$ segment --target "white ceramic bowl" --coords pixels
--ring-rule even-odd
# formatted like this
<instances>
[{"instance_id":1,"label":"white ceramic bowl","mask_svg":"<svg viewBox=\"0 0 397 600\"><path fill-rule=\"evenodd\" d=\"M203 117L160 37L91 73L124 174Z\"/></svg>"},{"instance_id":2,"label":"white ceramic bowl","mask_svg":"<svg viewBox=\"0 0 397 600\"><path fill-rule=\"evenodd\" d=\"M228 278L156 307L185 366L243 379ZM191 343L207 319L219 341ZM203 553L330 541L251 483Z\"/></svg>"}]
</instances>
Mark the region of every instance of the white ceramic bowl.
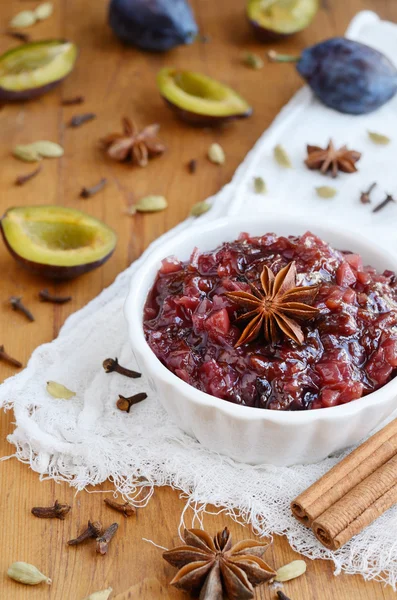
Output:
<instances>
[{"instance_id":1,"label":"white ceramic bowl","mask_svg":"<svg viewBox=\"0 0 397 600\"><path fill-rule=\"evenodd\" d=\"M145 340L142 323L143 309L147 294L152 285L163 258L174 255L183 260L188 259L195 245L202 251L214 249L224 241L233 241L244 230L255 236L273 232L282 235L298 235L310 230L336 248L352 250L361 254L365 263L372 265L381 271L387 268L397 272L397 257L378 247L364 237L325 226L312 220L270 215L262 215L251 218L226 218L195 226L183 231L151 252L133 276L125 308L125 313L129 326L132 348L140 369L148 378L167 412L179 427L199 440L205 447L243 462L254 464L270 464L280 466L316 462L338 450L357 443L397 408L397 377L377 391L363 398L344 405L310 411L285 412L240 406L217 398L196 389L177 377L159 361Z\"/></svg>"}]
</instances>

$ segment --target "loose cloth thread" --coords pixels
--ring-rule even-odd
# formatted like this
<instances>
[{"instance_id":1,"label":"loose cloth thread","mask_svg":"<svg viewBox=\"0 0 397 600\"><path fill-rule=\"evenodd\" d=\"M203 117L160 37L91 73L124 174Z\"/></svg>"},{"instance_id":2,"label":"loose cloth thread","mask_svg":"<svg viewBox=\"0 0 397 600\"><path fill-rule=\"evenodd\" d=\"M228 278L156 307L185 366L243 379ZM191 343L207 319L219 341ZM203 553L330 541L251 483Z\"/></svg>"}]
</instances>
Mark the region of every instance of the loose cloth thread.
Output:
<instances>
[{"instance_id":1,"label":"loose cloth thread","mask_svg":"<svg viewBox=\"0 0 397 600\"><path fill-rule=\"evenodd\" d=\"M24 371L6 381L0 388L0 407L14 409L16 428L8 439L16 448L14 456L40 474L41 478L68 482L78 490L110 479L118 491L138 506L145 506L155 486L169 485L181 492L201 524L208 503L251 526L258 535L285 534L294 549L310 558L326 558L334 561L335 573L360 573L364 578L384 581L397 588L397 507L390 510L338 551L332 552L322 547L308 530L291 516L289 502L332 467L346 452L312 465L283 468L244 465L210 452L176 427L164 411L144 378L130 381L117 374L107 375L101 368L103 358L116 355L121 362L134 368L123 315L123 305L131 275L138 266L138 260L119 276L114 283L94 300L67 320L57 339L36 349ZM356 117L339 114L318 104L308 88L303 88L282 111L268 131L264 133L237 171L231 183L210 200L214 205L211 211L200 218L204 222L228 214L269 211L296 214L317 214L329 221L355 227L397 252L397 243L393 222L396 208L392 205L377 215L359 203L359 193L374 181L380 182L373 200L384 199L382 190L393 191L397 139L386 147L374 146L367 136L367 129L386 134L397 131L397 98L371 115ZM357 174L340 176L333 184L339 193L332 201L317 198L314 189L328 181L318 173L309 172L303 165L306 143L326 145L331 135L337 145L345 144L364 153ZM397 26L380 20L374 13L364 12L355 17L347 35L380 49L393 60L397 55ZM139 391L147 391L148 400L132 408L130 414L121 413L114 406L119 393L128 396ZM76 397L67 401L51 398L45 391L46 380L56 380L77 392ZM281 143L288 151L295 169L282 169L272 158L273 147ZM269 191L267 196L254 194L254 176L264 177ZM180 230L189 227L192 221L188 220L153 243L147 253ZM159 538L158 543L168 546L169 540ZM279 65L287 71L293 66Z\"/></svg>"}]
</instances>

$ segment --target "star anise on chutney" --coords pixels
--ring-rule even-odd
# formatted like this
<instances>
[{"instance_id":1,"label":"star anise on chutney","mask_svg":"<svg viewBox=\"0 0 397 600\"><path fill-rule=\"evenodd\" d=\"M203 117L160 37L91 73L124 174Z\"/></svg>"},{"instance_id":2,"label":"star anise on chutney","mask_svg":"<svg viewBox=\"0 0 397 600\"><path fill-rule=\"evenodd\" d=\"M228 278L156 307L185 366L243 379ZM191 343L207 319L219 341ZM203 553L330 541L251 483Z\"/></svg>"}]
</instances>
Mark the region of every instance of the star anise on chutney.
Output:
<instances>
[{"instance_id":1,"label":"star anise on chutney","mask_svg":"<svg viewBox=\"0 0 397 600\"><path fill-rule=\"evenodd\" d=\"M235 346L237 347L255 340L263 330L265 340L269 342L275 342L279 339L280 334L284 334L298 344L302 344L304 340L304 334L298 322L312 319L319 313L319 309L307 304L315 299L318 291L318 285L296 287L296 267L295 262L291 262L275 275L267 265L264 266L260 278L262 290L251 282L247 280L252 292L242 291L227 292L226 296L237 304L249 310L238 317L235 322L250 319Z\"/></svg>"},{"instance_id":2,"label":"star anise on chutney","mask_svg":"<svg viewBox=\"0 0 397 600\"><path fill-rule=\"evenodd\" d=\"M104 149L109 157L120 162L127 161L131 163L135 163L142 167L146 166L150 158L162 154L166 148L164 144L159 140L157 136L160 126L157 124L152 124L146 127L141 131L138 130L136 124L125 116L122 120L123 132L110 134L100 140L101 145Z\"/></svg>"},{"instance_id":3,"label":"star anise on chutney","mask_svg":"<svg viewBox=\"0 0 397 600\"><path fill-rule=\"evenodd\" d=\"M213 539L205 531L196 529L184 530L184 538L186 545L180 546L164 552L162 557L179 570L171 582L175 587L192 593L199 594L199 600L222 600L225 596L231 600L242 600L254 598L253 588L273 578L276 574L261 557L268 547L267 543L254 540L245 540L232 545L232 537L226 526L222 531L218 532Z\"/></svg>"},{"instance_id":4,"label":"star anise on chutney","mask_svg":"<svg viewBox=\"0 0 397 600\"><path fill-rule=\"evenodd\" d=\"M327 148L323 149L317 146L307 145L307 150L308 156L305 162L306 166L310 169L319 170L322 174L326 174L330 170L332 177L337 177L338 170L347 173L352 173L357 171L355 164L361 157L361 153L354 150L348 150L347 146L343 146L338 150L335 148L332 140L330 140Z\"/></svg>"}]
</instances>

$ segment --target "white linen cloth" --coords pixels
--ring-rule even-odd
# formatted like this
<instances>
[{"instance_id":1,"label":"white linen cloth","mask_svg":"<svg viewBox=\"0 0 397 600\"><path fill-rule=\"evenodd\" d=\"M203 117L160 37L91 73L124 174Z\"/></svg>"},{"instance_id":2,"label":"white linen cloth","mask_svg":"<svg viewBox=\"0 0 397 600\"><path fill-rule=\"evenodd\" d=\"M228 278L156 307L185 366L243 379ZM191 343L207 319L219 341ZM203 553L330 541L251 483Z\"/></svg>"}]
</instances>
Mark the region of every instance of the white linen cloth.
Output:
<instances>
[{"instance_id":1,"label":"white linen cloth","mask_svg":"<svg viewBox=\"0 0 397 600\"><path fill-rule=\"evenodd\" d=\"M24 371L6 381L0 388L0 407L14 408L16 427L8 440L16 446L15 456L46 478L67 481L78 490L110 479L118 490L140 507L148 501L154 486L168 485L182 491L200 522L209 503L251 525L257 534L285 534L293 548L307 557L332 559L336 572L361 573L364 578L385 581L395 588L397 583L397 507L389 511L337 552L328 551L319 544L311 533L291 516L288 502L337 463L344 452L313 465L283 468L244 465L210 452L176 427L164 411L143 377L135 381L116 374L106 375L101 366L103 358L117 356L122 364L133 365L122 309L131 275L138 266L137 260L94 300L67 320L57 339L36 349ZM201 218L203 222L224 215L245 213L249 210L322 215L324 219L363 230L377 241L397 250L397 237L394 224L397 219L397 207L391 204L378 214L371 214L372 207L359 202L359 194L375 180L379 183L373 195L375 202L384 199L384 191L397 192L396 167L397 143L397 97L373 114L357 117L340 114L321 105L306 87L299 91L259 140L237 171L231 183L212 198L214 208ZM346 144L363 153L358 174L341 176L331 182L317 172L308 171L303 164L306 143L326 145L331 135L337 145ZM352 21L347 35L377 48L394 60L397 56L397 26L380 20L374 13L362 12ZM148 391L149 398L126 414L114 408L118 393L128 396L138 391ZM78 393L71 400L57 400L46 394L46 380L56 380ZM295 169L283 169L273 159L273 147L280 143L287 149ZM338 195L332 200L317 198L314 187L329 184L338 189ZM389 146L377 146L368 139L367 130L384 133L393 138ZM266 196L254 194L253 176L263 176L269 190ZM189 219L157 240L146 252L193 223ZM294 66L280 65L287 72Z\"/></svg>"}]
</instances>

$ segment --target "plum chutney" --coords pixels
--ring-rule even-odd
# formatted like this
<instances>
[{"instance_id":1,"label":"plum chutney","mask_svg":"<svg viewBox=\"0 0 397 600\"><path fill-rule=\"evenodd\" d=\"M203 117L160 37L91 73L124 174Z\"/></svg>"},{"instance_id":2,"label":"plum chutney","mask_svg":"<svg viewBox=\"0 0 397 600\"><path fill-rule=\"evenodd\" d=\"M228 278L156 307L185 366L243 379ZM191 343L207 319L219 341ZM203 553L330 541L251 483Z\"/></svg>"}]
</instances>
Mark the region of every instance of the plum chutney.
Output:
<instances>
[{"instance_id":1,"label":"plum chutney","mask_svg":"<svg viewBox=\"0 0 397 600\"><path fill-rule=\"evenodd\" d=\"M236 241L224 243L213 251L201 252L195 248L189 261L181 262L173 257L164 260L146 302L144 310L144 331L148 344L162 363L178 377L201 391L234 403L254 407L278 410L299 410L325 408L347 403L366 395L383 386L397 374L397 279L392 271L387 270L380 274L372 266L364 266L361 256L353 252L336 250L309 231L302 236L288 238L269 233L257 238L243 232ZM259 287L260 275L265 264L276 274L291 261L296 261L297 286L320 285L312 305L320 310L315 318L300 324L305 337L302 346L283 335L274 343L267 343L262 335L252 342L235 347L243 328L235 319L245 311L225 294L237 290L249 291L247 280Z\"/></svg>"}]
</instances>

